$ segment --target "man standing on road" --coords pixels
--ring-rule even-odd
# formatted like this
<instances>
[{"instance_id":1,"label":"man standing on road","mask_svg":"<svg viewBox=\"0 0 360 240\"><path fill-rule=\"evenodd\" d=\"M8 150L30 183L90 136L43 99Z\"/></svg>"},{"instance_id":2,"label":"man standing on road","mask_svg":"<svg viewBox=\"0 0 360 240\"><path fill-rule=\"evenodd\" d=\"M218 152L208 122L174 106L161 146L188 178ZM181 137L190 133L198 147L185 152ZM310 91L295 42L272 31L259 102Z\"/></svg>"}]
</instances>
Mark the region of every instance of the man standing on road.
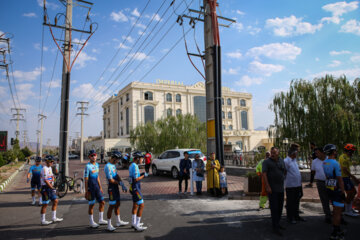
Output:
<instances>
[{"instance_id":1,"label":"man standing on road","mask_svg":"<svg viewBox=\"0 0 360 240\"><path fill-rule=\"evenodd\" d=\"M108 223L107 231L114 231L116 228L113 227L111 223L111 217L113 208L116 216L116 227L127 225L130 222L125 222L120 219L120 193L118 185L121 185L122 187L123 192L127 192L127 189L124 184L121 178L118 174L117 172L116 165L117 164L119 159L121 159L121 153L119 152L113 152L110 161L106 164L104 169L106 177L108 181L109 206L107 213Z\"/></svg>"},{"instance_id":2,"label":"man standing on road","mask_svg":"<svg viewBox=\"0 0 360 240\"><path fill-rule=\"evenodd\" d=\"M40 190L41 188L41 178L40 180L41 171L43 167L41 164L41 157L36 157L36 160L35 165L32 165L29 170L27 177L27 184L30 180L30 175L31 177L31 191L32 201L31 205L35 205L36 203L36 199L35 192L37 189L39 200L39 206L42 205L42 199Z\"/></svg>"},{"instance_id":3,"label":"man standing on road","mask_svg":"<svg viewBox=\"0 0 360 240\"><path fill-rule=\"evenodd\" d=\"M323 165L323 161L327 159L327 157L324 152L322 147L319 147L314 149L317 158L316 158L312 161L311 170L311 176L310 183L306 186L308 187L312 187L313 180L315 179L316 184L318 192L322 205L323 210L325 215L325 221L326 223L330 223L332 222L331 217L331 213L329 205L329 198L327 193L325 184L326 178L324 171Z\"/></svg>"},{"instance_id":4,"label":"man standing on road","mask_svg":"<svg viewBox=\"0 0 360 240\"><path fill-rule=\"evenodd\" d=\"M285 167L284 161L279 157L279 149L276 147L271 147L271 156L263 162L262 171L266 189L268 195L270 206L273 230L276 235L283 236L279 229L286 229L280 225L280 221L282 213L283 206L284 200L284 180L286 172Z\"/></svg>"},{"instance_id":5,"label":"man standing on road","mask_svg":"<svg viewBox=\"0 0 360 240\"><path fill-rule=\"evenodd\" d=\"M99 175L99 165L96 161L97 157L95 150L89 150L89 157L90 161L85 167L84 173L85 185L85 199L87 199L89 204L88 213L89 214L90 226L92 228L96 228L100 225L105 225L108 223L103 218L104 209L105 201L104 203L103 191L100 180ZM99 204L99 224L95 223L93 217L93 211L96 199Z\"/></svg>"},{"instance_id":6,"label":"man standing on road","mask_svg":"<svg viewBox=\"0 0 360 240\"><path fill-rule=\"evenodd\" d=\"M54 222L60 222L64 220L62 218L58 218L56 217L56 213L58 202L57 196L56 194L56 190L53 185L54 181L54 177L52 171L53 159L49 158L50 159L46 159L46 166L43 167L41 171L41 191L42 197L41 218L41 225L48 225ZM46 216L46 209L51 199L52 203L52 221L46 221L45 214Z\"/></svg>"},{"instance_id":7,"label":"man standing on road","mask_svg":"<svg viewBox=\"0 0 360 240\"><path fill-rule=\"evenodd\" d=\"M290 223L294 224L298 221L306 221L299 216L299 211L300 199L302 198L303 194L301 178L301 173L300 175L299 167L296 160L297 156L297 148L290 148L288 151L288 156L284 159L286 174L285 180L286 196L286 205L287 219Z\"/></svg>"},{"instance_id":8,"label":"man standing on road","mask_svg":"<svg viewBox=\"0 0 360 240\"><path fill-rule=\"evenodd\" d=\"M341 175L340 164L336 161L337 153L337 149L335 145L331 144L326 144L323 150L329 158L323 161L324 172L326 177L326 186L329 198L332 202L333 206L333 231L329 239L343 239L344 234L340 229L342 210L344 207L345 194L344 185L343 179Z\"/></svg>"},{"instance_id":9,"label":"man standing on road","mask_svg":"<svg viewBox=\"0 0 360 240\"><path fill-rule=\"evenodd\" d=\"M259 207L259 211L265 209L265 206L268 198L267 193L265 188L265 184L262 173L262 165L264 161L270 157L270 152L266 152L265 155L265 159L259 161L259 162L256 167L256 172L259 177L260 175L262 186L262 188L260 196Z\"/></svg>"},{"instance_id":10,"label":"man standing on road","mask_svg":"<svg viewBox=\"0 0 360 240\"><path fill-rule=\"evenodd\" d=\"M141 220L142 214L144 207L144 202L143 197L141 193L141 188L140 181L144 178L145 174L143 172L141 175L139 169L138 164L142 163L143 156L139 153L135 152L133 155L133 161L129 167L129 173L130 189L129 189L132 196L133 203L132 212L132 226L135 230L136 231L143 231L147 229L147 227L144 227L142 223L140 222Z\"/></svg>"},{"instance_id":11,"label":"man standing on road","mask_svg":"<svg viewBox=\"0 0 360 240\"><path fill-rule=\"evenodd\" d=\"M149 171L151 166L152 160L152 156L150 152L148 151L146 151L145 158L145 175L147 176L149 175Z\"/></svg>"},{"instance_id":12,"label":"man standing on road","mask_svg":"<svg viewBox=\"0 0 360 240\"><path fill-rule=\"evenodd\" d=\"M190 177L191 160L189 159L189 155L187 151L185 151L184 154L184 158L180 160L179 169L180 169L179 174L179 194L181 194L182 190L182 181L185 180L185 189L184 194L187 193L188 185L188 180Z\"/></svg>"},{"instance_id":13,"label":"man standing on road","mask_svg":"<svg viewBox=\"0 0 360 240\"><path fill-rule=\"evenodd\" d=\"M345 209L344 214L349 216L356 217L360 215L356 213L355 213L352 208L352 203L354 198L356 194L356 190L352 181L352 180L356 182L358 182L357 181L356 177L352 174L350 168L352 164L351 162L351 158L353 154L356 150L355 146L352 144L346 144L344 148L344 153L339 157L339 161L341 168L341 174L343 179L346 195L345 205Z\"/></svg>"}]
</instances>

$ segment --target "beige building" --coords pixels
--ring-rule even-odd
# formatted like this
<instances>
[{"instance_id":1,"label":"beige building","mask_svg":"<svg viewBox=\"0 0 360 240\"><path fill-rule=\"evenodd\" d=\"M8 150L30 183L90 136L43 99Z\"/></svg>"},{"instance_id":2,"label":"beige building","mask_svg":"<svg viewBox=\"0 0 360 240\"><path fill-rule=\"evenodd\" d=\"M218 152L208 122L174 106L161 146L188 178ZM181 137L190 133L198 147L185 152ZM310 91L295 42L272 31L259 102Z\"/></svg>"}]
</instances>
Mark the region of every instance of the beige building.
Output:
<instances>
[{"instance_id":1,"label":"beige building","mask_svg":"<svg viewBox=\"0 0 360 240\"><path fill-rule=\"evenodd\" d=\"M127 145L130 130L141 124L159 119L164 118L170 115L185 114L189 113L197 116L201 121L206 122L206 109L205 86L204 82L198 82L193 85L187 86L175 81L163 80L158 80L154 83L132 82L111 97L103 103L103 134L104 139L117 139L122 142L122 145ZM241 149L245 151L253 150L261 146L268 148L270 147L266 131L256 131L253 126L252 95L248 93L243 93L232 91L224 86L222 90L223 102L222 114L223 116L223 129L224 143L233 145L233 149ZM104 146L105 150L108 147Z\"/></svg>"}]
</instances>

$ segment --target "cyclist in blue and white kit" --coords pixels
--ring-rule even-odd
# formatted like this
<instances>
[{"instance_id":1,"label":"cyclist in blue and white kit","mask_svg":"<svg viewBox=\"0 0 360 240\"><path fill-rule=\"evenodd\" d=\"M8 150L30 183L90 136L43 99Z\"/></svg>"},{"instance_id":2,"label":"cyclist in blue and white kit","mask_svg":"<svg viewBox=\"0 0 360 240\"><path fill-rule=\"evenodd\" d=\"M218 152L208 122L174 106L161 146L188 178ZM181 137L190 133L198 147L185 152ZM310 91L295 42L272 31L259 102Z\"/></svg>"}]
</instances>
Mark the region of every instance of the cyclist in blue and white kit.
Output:
<instances>
[{"instance_id":1,"label":"cyclist in blue and white kit","mask_svg":"<svg viewBox=\"0 0 360 240\"><path fill-rule=\"evenodd\" d=\"M120 196L119 185L123 186L122 187L123 192L127 192L127 189L124 184L121 178L118 174L117 172L116 165L117 164L119 159L121 159L121 153L119 152L112 152L110 161L106 164L104 169L106 177L108 181L109 206L107 213L108 223L107 231L114 231L116 228L113 227L111 223L111 217L113 208L117 218L116 223L116 227L127 225L129 222L122 221L120 218Z\"/></svg>"},{"instance_id":2,"label":"cyclist in blue and white kit","mask_svg":"<svg viewBox=\"0 0 360 240\"><path fill-rule=\"evenodd\" d=\"M133 155L133 161L129 167L129 172L130 192L132 195L133 204L132 213L132 227L137 231L143 231L147 229L147 227L144 227L142 223L140 222L142 214L144 207L144 202L143 197L141 193L141 189L140 180L144 179L145 173L140 174L138 164L141 164L143 160L143 157L141 153L137 152L136 151Z\"/></svg>"},{"instance_id":3,"label":"cyclist in blue and white kit","mask_svg":"<svg viewBox=\"0 0 360 240\"><path fill-rule=\"evenodd\" d=\"M344 235L340 228L342 211L344 207L345 195L344 187L344 183L342 178L340 164L336 161L337 153L337 149L335 145L331 144L326 144L323 150L329 158L323 161L323 166L326 179L325 183L329 199L332 201L333 207L333 231L329 239L343 239Z\"/></svg>"},{"instance_id":4,"label":"cyclist in blue and white kit","mask_svg":"<svg viewBox=\"0 0 360 240\"><path fill-rule=\"evenodd\" d=\"M35 205L36 203L35 190L37 190L39 199L39 206L42 205L42 199L40 190L41 188L41 178L40 180L41 171L43 167L41 164L41 157L36 157L36 160L35 165L32 165L29 170L28 172L27 179L27 184L29 181L31 182L31 191L32 201L31 205ZM30 181L30 177L31 177L31 181Z\"/></svg>"},{"instance_id":5,"label":"cyclist in blue and white kit","mask_svg":"<svg viewBox=\"0 0 360 240\"><path fill-rule=\"evenodd\" d=\"M85 191L86 189L85 197L88 201L89 205L88 211L90 223L90 228L96 228L100 225L105 225L108 223L103 218L104 209L105 201L104 203L103 190L100 182L99 173L99 165L96 161L97 157L95 150L89 150L89 157L90 161L85 167L84 173L85 185ZM95 203L95 199L99 204L99 224L95 223L93 217L93 211Z\"/></svg>"}]
</instances>

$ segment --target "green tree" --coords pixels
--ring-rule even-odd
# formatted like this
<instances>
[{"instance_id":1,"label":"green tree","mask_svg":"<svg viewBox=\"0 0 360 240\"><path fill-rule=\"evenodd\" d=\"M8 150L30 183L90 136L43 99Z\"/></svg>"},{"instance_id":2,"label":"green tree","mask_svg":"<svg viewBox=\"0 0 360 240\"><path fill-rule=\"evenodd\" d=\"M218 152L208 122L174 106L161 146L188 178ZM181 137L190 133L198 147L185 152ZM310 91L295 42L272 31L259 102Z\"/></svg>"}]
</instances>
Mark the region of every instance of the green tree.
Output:
<instances>
[{"instance_id":1,"label":"green tree","mask_svg":"<svg viewBox=\"0 0 360 240\"><path fill-rule=\"evenodd\" d=\"M144 125L140 125L130 131L130 141L132 145L141 150L150 151L156 154L158 154L168 149L177 147L182 148L196 148L200 149L204 152L206 152L206 124L199 121L197 117L190 114L182 115L181 114L176 116L170 116L164 119L160 119L153 123L149 122Z\"/></svg>"},{"instance_id":2,"label":"green tree","mask_svg":"<svg viewBox=\"0 0 360 240\"><path fill-rule=\"evenodd\" d=\"M345 76L335 78L332 76L326 75L325 77L314 79L313 81L299 80L293 80L290 85L288 92L281 92L275 96L270 108L275 114L274 126L269 131L269 135L276 138L276 144L280 146L285 142L297 142L307 151L309 142L314 142L319 145L324 145L328 143L336 144L341 150L345 143L352 143L359 146L360 136L360 79L357 79L352 83L347 80Z\"/></svg>"},{"instance_id":3,"label":"green tree","mask_svg":"<svg viewBox=\"0 0 360 240\"><path fill-rule=\"evenodd\" d=\"M27 147L26 147L22 149L21 150L21 151L26 159L27 156L28 157L29 157L33 154L31 150Z\"/></svg>"},{"instance_id":4,"label":"green tree","mask_svg":"<svg viewBox=\"0 0 360 240\"><path fill-rule=\"evenodd\" d=\"M16 157L17 157L14 151L14 150L11 149L3 153L3 158L5 162L6 160L6 163L11 163L9 162L15 161Z\"/></svg>"},{"instance_id":5,"label":"green tree","mask_svg":"<svg viewBox=\"0 0 360 240\"><path fill-rule=\"evenodd\" d=\"M6 162L3 157L3 155L4 154L0 153L0 167L6 164Z\"/></svg>"}]
</instances>

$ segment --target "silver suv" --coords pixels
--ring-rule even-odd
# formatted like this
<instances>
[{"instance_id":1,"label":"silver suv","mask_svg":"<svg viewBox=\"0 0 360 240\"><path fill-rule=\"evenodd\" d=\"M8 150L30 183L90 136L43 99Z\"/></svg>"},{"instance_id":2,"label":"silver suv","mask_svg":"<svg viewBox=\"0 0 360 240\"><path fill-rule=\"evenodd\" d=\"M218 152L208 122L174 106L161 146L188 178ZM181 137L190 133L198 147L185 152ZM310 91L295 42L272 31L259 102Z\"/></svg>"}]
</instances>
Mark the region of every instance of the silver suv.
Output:
<instances>
[{"instance_id":1,"label":"silver suv","mask_svg":"<svg viewBox=\"0 0 360 240\"><path fill-rule=\"evenodd\" d=\"M172 149L164 152L160 154L158 158L154 159L152 163L152 171L153 175L158 175L161 173L166 172L170 172L172 177L175 179L178 178L180 160L184 158L184 153L186 150L189 154L189 157L191 161L193 161L195 157L196 154L199 154L201 159L205 162L206 158L204 154L198 149Z\"/></svg>"}]
</instances>

